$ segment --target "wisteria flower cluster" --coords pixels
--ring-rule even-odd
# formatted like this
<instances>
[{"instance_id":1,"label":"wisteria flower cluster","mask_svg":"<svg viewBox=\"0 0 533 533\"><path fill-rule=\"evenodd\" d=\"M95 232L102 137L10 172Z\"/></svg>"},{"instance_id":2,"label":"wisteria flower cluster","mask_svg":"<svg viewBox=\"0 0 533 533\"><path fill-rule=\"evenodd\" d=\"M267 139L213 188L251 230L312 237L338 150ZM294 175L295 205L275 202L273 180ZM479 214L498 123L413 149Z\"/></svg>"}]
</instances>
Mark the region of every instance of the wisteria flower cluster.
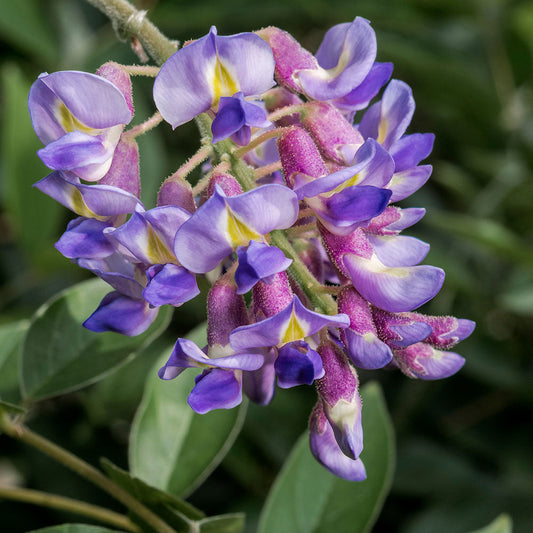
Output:
<instances>
[{"instance_id":1,"label":"wisteria flower cluster","mask_svg":"<svg viewBox=\"0 0 533 533\"><path fill-rule=\"evenodd\" d=\"M103 279L113 288L83 325L96 332L113 331L132 336L147 330L163 304L177 307L198 295L197 275L204 275L212 284L207 300L207 347L200 347L188 339L178 339L168 361L158 373L162 380L173 379L189 367L202 369L187 401L198 414L239 405L243 394L258 404L269 404L277 386L315 385L319 397L310 417L310 447L319 462L336 475L351 480L364 480L362 418L357 369L396 367L411 378L431 380L449 377L463 367L464 359L450 349L472 332L475 323L461 318L428 316L414 311L436 295L444 280L442 269L422 264L430 245L400 233L424 217L424 208L400 208L396 204L420 188L431 175L431 165L420 164L431 152L435 136L428 133L405 134L416 106L409 85L391 78L393 64L376 62L376 36L368 20L359 18L329 29L315 55L303 48L291 35L275 27L229 36L219 36L214 26L206 36L185 45L163 64L155 80L153 93L158 112L148 125L124 129L134 116L129 68L108 62L94 74L72 71L41 75L31 88L29 106L34 129L45 146L38 155L53 172L35 186L78 214L55 246L65 256ZM203 138L198 153L162 183L156 206L148 208L140 202L139 155L135 137L159 122L159 116L175 128L195 118ZM203 176L193 189L186 179L190 171L203 163Z\"/></svg>"}]
</instances>

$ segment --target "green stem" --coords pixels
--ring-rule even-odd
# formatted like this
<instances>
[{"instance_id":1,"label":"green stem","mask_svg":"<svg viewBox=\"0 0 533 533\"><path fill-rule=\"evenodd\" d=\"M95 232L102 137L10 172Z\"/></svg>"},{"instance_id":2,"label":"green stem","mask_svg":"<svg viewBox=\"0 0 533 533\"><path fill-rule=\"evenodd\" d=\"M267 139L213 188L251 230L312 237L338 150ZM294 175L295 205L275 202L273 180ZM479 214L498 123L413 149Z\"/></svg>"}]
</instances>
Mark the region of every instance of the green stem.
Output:
<instances>
[{"instance_id":1,"label":"green stem","mask_svg":"<svg viewBox=\"0 0 533 533\"><path fill-rule=\"evenodd\" d=\"M142 530L127 517L104 508L69 498L44 492L26 489L7 487L0 486L0 498L29 503L45 507L58 509L86 516L98 521L114 526L126 531L130 531L134 533L142 533Z\"/></svg>"},{"instance_id":2,"label":"green stem","mask_svg":"<svg viewBox=\"0 0 533 533\"><path fill-rule=\"evenodd\" d=\"M160 70L160 68L151 66L139 65L121 65L122 69L132 76L137 76L156 77Z\"/></svg>"},{"instance_id":3,"label":"green stem","mask_svg":"<svg viewBox=\"0 0 533 533\"><path fill-rule=\"evenodd\" d=\"M158 28L151 23L145 16L146 11L139 11L126 0L86 0L91 4L104 13L112 22L115 28L122 31L127 35L137 37L140 41L145 49L158 65L162 65L177 49L177 43L170 40L161 33Z\"/></svg>"},{"instance_id":4,"label":"green stem","mask_svg":"<svg viewBox=\"0 0 533 533\"><path fill-rule=\"evenodd\" d=\"M92 466L71 453L32 431L24 426L13 423L5 412L0 412L0 429L13 438L26 443L38 449L43 453L72 470L79 475L97 486L123 504L159 533L175 533L177 532L136 499Z\"/></svg>"},{"instance_id":5,"label":"green stem","mask_svg":"<svg viewBox=\"0 0 533 533\"><path fill-rule=\"evenodd\" d=\"M294 261L289 268L289 273L293 276L313 305L320 310L329 315L337 314L337 306L334 300L330 295L321 293L322 286L310 272L307 267L300 259L297 253L282 230L275 230L270 233L271 239L271 243L281 249L287 257Z\"/></svg>"}]
</instances>

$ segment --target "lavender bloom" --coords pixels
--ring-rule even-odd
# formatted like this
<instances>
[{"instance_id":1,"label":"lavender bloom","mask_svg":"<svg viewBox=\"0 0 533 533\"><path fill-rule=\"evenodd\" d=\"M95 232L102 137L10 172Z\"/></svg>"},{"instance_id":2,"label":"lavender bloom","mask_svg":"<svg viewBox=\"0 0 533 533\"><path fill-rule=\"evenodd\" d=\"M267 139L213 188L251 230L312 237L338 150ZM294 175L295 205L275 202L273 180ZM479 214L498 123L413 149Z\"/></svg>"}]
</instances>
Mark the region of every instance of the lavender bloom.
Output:
<instances>
[{"instance_id":1,"label":"lavender bloom","mask_svg":"<svg viewBox=\"0 0 533 533\"><path fill-rule=\"evenodd\" d=\"M214 25L208 35L191 43L179 50L168 59L161 69L154 83L154 100L163 117L174 128L189 121L197 115L218 106L221 97L230 97L240 92L245 96L259 96L274 85L273 75L274 63L270 46L256 35L249 32L231 36L218 36Z\"/></svg>"},{"instance_id":2,"label":"lavender bloom","mask_svg":"<svg viewBox=\"0 0 533 533\"><path fill-rule=\"evenodd\" d=\"M100 76L78 71L63 71L50 74L42 74L32 86L28 100L28 105L33 126L39 138L46 147L37 152L45 164L52 169L72 172L82 179L89 181L97 181L104 177L111 165L115 148L125 125L131 121L132 112L122 92L114 84Z\"/></svg>"}]
</instances>

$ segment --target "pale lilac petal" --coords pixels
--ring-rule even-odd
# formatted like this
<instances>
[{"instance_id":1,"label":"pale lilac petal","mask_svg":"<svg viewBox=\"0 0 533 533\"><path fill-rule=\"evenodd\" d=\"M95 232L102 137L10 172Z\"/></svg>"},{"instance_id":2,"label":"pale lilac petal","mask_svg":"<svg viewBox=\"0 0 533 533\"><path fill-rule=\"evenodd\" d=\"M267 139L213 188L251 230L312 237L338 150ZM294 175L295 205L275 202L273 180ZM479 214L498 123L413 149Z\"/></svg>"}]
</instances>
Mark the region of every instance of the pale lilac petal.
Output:
<instances>
[{"instance_id":1,"label":"pale lilac petal","mask_svg":"<svg viewBox=\"0 0 533 533\"><path fill-rule=\"evenodd\" d=\"M195 379L196 384L188 398L188 402L191 408L196 412L200 414L204 414L215 409L230 409L240 404L242 400L242 377L241 373L228 370L216 369L211 369L205 371Z\"/></svg>"},{"instance_id":2,"label":"pale lilac petal","mask_svg":"<svg viewBox=\"0 0 533 533\"><path fill-rule=\"evenodd\" d=\"M351 481L361 481L366 479L366 472L361 459L352 459L346 456L341 450L335 438L332 427L327 420L319 403L312 412L310 420L310 445L311 451L317 461L333 474L344 479Z\"/></svg>"},{"instance_id":3,"label":"pale lilac petal","mask_svg":"<svg viewBox=\"0 0 533 533\"><path fill-rule=\"evenodd\" d=\"M169 304L177 307L197 296L200 292L196 282L196 277L184 268L174 264L169 263L164 265L154 265L147 270L148 284L143 293L144 299L154 306Z\"/></svg>"},{"instance_id":4,"label":"pale lilac petal","mask_svg":"<svg viewBox=\"0 0 533 533\"><path fill-rule=\"evenodd\" d=\"M113 156L113 149L105 146L100 137L90 135L78 131L74 131L63 136L56 140L48 144L45 148L38 150L38 155L46 166L54 170L74 170L89 165L99 165L108 161Z\"/></svg>"},{"instance_id":5,"label":"pale lilac petal","mask_svg":"<svg viewBox=\"0 0 533 533\"><path fill-rule=\"evenodd\" d=\"M440 289L444 280L444 271L439 268L427 265L395 268L387 267L374 255L369 259L350 254L346 254L343 261L352 282L357 291L371 303L377 307L392 312L410 311L422 305L434 297Z\"/></svg>"},{"instance_id":6,"label":"pale lilac petal","mask_svg":"<svg viewBox=\"0 0 533 533\"><path fill-rule=\"evenodd\" d=\"M111 331L123 334L129 336L135 336L144 332L156 318L158 312L158 308L151 308L148 303L143 300L132 299L117 292L112 292L105 296L96 310L83 324L84 327L92 331L99 332Z\"/></svg>"},{"instance_id":7,"label":"pale lilac petal","mask_svg":"<svg viewBox=\"0 0 533 533\"><path fill-rule=\"evenodd\" d=\"M300 70L296 75L305 93L312 98L318 100L329 100L341 97L349 93L363 81L369 72L375 60L377 46L375 34L369 23L365 19L357 17L354 22L336 25L327 32L317 52L316 57L321 68L314 70Z\"/></svg>"},{"instance_id":8,"label":"pale lilac petal","mask_svg":"<svg viewBox=\"0 0 533 533\"><path fill-rule=\"evenodd\" d=\"M377 257L385 266L392 267L414 266L420 263L426 256L430 248L429 244L413 237L398 235L388 235L384 236L368 234L366 236L371 244Z\"/></svg>"},{"instance_id":9,"label":"pale lilac petal","mask_svg":"<svg viewBox=\"0 0 533 533\"><path fill-rule=\"evenodd\" d=\"M434 134L428 133L426 134L418 134L406 135L399 139L391 146L389 151L395 162L395 171L400 172L416 166L431 153L435 138Z\"/></svg>"},{"instance_id":10,"label":"pale lilac petal","mask_svg":"<svg viewBox=\"0 0 533 533\"><path fill-rule=\"evenodd\" d=\"M432 165L419 165L419 166L400 172L394 174L390 182L386 187L394 192L392 193L391 202L397 202L409 196L423 186L430 177L432 170Z\"/></svg>"},{"instance_id":11,"label":"pale lilac petal","mask_svg":"<svg viewBox=\"0 0 533 533\"><path fill-rule=\"evenodd\" d=\"M390 206L379 216L372 220L367 229L370 232L385 235L396 234L405 229L413 225L423 218L426 212L425 208L409 208L401 209L394 206Z\"/></svg>"},{"instance_id":12,"label":"pale lilac petal","mask_svg":"<svg viewBox=\"0 0 533 533\"><path fill-rule=\"evenodd\" d=\"M278 314L257 323L240 327L234 330L230 336L230 343L235 350L240 350L248 348L275 346L302 339L316 333L325 326L346 327L349 323L348 315L340 314L329 316L311 311L301 304L297 296L294 296L292 302Z\"/></svg>"},{"instance_id":13,"label":"pale lilac petal","mask_svg":"<svg viewBox=\"0 0 533 533\"><path fill-rule=\"evenodd\" d=\"M84 258L103 258L109 256L114 252L114 248L112 244L103 233L104 228L109 227L110 223L81 217L70 222L68 226L67 230L55 244L56 249L64 256L71 259Z\"/></svg>"}]
</instances>

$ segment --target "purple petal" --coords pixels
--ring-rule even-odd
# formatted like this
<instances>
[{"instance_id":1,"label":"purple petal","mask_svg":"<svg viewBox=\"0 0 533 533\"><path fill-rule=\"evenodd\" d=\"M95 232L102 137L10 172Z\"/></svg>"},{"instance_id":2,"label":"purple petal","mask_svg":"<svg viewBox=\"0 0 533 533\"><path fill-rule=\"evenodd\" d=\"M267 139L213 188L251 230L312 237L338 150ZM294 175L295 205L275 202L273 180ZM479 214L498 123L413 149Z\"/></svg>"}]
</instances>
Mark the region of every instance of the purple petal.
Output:
<instances>
[{"instance_id":1,"label":"purple petal","mask_svg":"<svg viewBox=\"0 0 533 533\"><path fill-rule=\"evenodd\" d=\"M414 266L421 262L426 256L430 248L429 244L413 237L398 235L392 235L382 236L367 234L367 239L371 244L378 259L386 266L391 267Z\"/></svg>"},{"instance_id":2,"label":"purple petal","mask_svg":"<svg viewBox=\"0 0 533 533\"><path fill-rule=\"evenodd\" d=\"M311 385L317 379L321 378L324 374L324 370L320 356L316 351L311 349L308 344L302 341L299 341L287 344L278 350L278 356L275 362L275 369L278 380L278 385L282 388L289 388L303 384Z\"/></svg>"},{"instance_id":3,"label":"purple petal","mask_svg":"<svg viewBox=\"0 0 533 533\"><path fill-rule=\"evenodd\" d=\"M348 315L340 314L329 316L311 311L302 305L298 297L294 296L292 302L278 314L257 323L237 328L230 336L230 343L234 349L239 350L248 348L276 346L299 340L316 333L325 326L346 327L349 323Z\"/></svg>"},{"instance_id":4,"label":"purple petal","mask_svg":"<svg viewBox=\"0 0 533 533\"><path fill-rule=\"evenodd\" d=\"M403 136L391 146L389 151L395 162L395 171L400 172L416 166L431 153L435 138L434 134L415 134Z\"/></svg>"},{"instance_id":5,"label":"purple petal","mask_svg":"<svg viewBox=\"0 0 533 533\"><path fill-rule=\"evenodd\" d=\"M164 265L156 265L151 267L147 270L147 274L149 281L147 286L143 292L144 299L154 306L169 304L177 307L192 299L200 293L196 281L196 277L184 268L174 264L169 263Z\"/></svg>"},{"instance_id":6,"label":"purple petal","mask_svg":"<svg viewBox=\"0 0 533 533\"><path fill-rule=\"evenodd\" d=\"M242 376L240 372L218 369L211 369L205 371L196 378L196 384L188 398L188 402L191 408L196 412L200 414L204 414L214 409L230 409L240 404L242 400Z\"/></svg>"},{"instance_id":7,"label":"purple petal","mask_svg":"<svg viewBox=\"0 0 533 533\"><path fill-rule=\"evenodd\" d=\"M143 300L132 299L117 292L111 292L105 296L98 307L88 319L83 324L84 327L92 331L99 332L111 331L123 334L129 336L136 336L146 331L156 317L158 312L158 308L151 308L148 303Z\"/></svg>"},{"instance_id":8,"label":"purple petal","mask_svg":"<svg viewBox=\"0 0 533 533\"><path fill-rule=\"evenodd\" d=\"M376 53L376 39L375 34L369 23L365 19L358 17L351 23L339 24L328 30L317 52L316 57L321 68L314 70L300 70L296 75L305 93L315 100L328 100L341 97L349 93L363 81L369 72L375 59Z\"/></svg>"},{"instance_id":9,"label":"purple petal","mask_svg":"<svg viewBox=\"0 0 533 533\"><path fill-rule=\"evenodd\" d=\"M346 329L341 331L341 336L346 347L348 356L355 366L365 369L379 369L389 364L392 359L392 353L390 349L384 342L380 341L374 333L367 333L362 335L350 329Z\"/></svg>"},{"instance_id":10,"label":"purple petal","mask_svg":"<svg viewBox=\"0 0 533 533\"><path fill-rule=\"evenodd\" d=\"M402 267L393 268L383 265L375 255L368 259L351 254L345 254L343 262L348 272L354 286L361 295L378 308L393 312L410 311L422 305L434 297L440 289L444 280L444 271L436 267L424 265L420 266Z\"/></svg>"},{"instance_id":11,"label":"purple petal","mask_svg":"<svg viewBox=\"0 0 533 533\"><path fill-rule=\"evenodd\" d=\"M367 232L376 233L379 235L393 235L398 233L404 229L413 225L417 222L422 219L426 212L426 210L422 208L407 208L403 209L393 206L389 206L380 216L373 219L367 227Z\"/></svg>"},{"instance_id":12,"label":"purple petal","mask_svg":"<svg viewBox=\"0 0 533 533\"><path fill-rule=\"evenodd\" d=\"M432 328L432 332L426 340L426 342L438 348L444 349L448 349L454 346L459 342L470 336L475 328L475 322L464 319L458 319L454 317L447 316L441 317L435 317L416 314L415 319L419 317Z\"/></svg>"},{"instance_id":13,"label":"purple petal","mask_svg":"<svg viewBox=\"0 0 533 533\"><path fill-rule=\"evenodd\" d=\"M111 165L107 173L99 182L100 185L107 185L119 188L131 193L136 197L140 197L140 179L139 156L138 146L135 139L124 138L122 135L114 151Z\"/></svg>"},{"instance_id":14,"label":"purple petal","mask_svg":"<svg viewBox=\"0 0 533 533\"><path fill-rule=\"evenodd\" d=\"M456 353L437 350L425 343L418 343L401 350L395 350L394 354L395 360L403 372L410 377L428 380L444 379L454 374L460 370L465 362L464 358Z\"/></svg>"},{"instance_id":15,"label":"purple petal","mask_svg":"<svg viewBox=\"0 0 533 533\"><path fill-rule=\"evenodd\" d=\"M122 93L115 85L100 76L78 71L64 71L43 75L32 85L28 100L28 105L33 126L38 136L45 145L52 142L71 130L72 124L71 115L81 122L81 126L99 130L112 127L121 124L128 124L132 118L132 114Z\"/></svg>"},{"instance_id":16,"label":"purple petal","mask_svg":"<svg viewBox=\"0 0 533 533\"><path fill-rule=\"evenodd\" d=\"M423 186L430 177L432 170L432 165L421 165L416 167L393 174L393 176L390 182L386 187L393 192L390 202L395 202L399 201L409 196Z\"/></svg>"},{"instance_id":17,"label":"purple petal","mask_svg":"<svg viewBox=\"0 0 533 533\"><path fill-rule=\"evenodd\" d=\"M251 241L248 247L240 247L236 250L239 262L235 275L235 281L238 287L237 294L243 294L247 292L260 280L265 280L268 284L268 278L274 274L284 271L290 266L293 260L287 259L279 248L255 241Z\"/></svg>"},{"instance_id":18,"label":"purple petal","mask_svg":"<svg viewBox=\"0 0 533 533\"><path fill-rule=\"evenodd\" d=\"M274 358L275 360L274 348L265 352L265 361L262 367L254 371L243 371L243 385L246 396L252 401L260 405L267 405L272 400L275 390L275 379Z\"/></svg>"},{"instance_id":19,"label":"purple petal","mask_svg":"<svg viewBox=\"0 0 533 533\"><path fill-rule=\"evenodd\" d=\"M84 258L103 258L109 256L115 251L112 244L103 233L104 228L109 227L110 223L81 217L70 222L66 231L55 245L56 249L64 256L71 259Z\"/></svg>"},{"instance_id":20,"label":"purple petal","mask_svg":"<svg viewBox=\"0 0 533 533\"><path fill-rule=\"evenodd\" d=\"M393 63L381 63L375 62L369 73L359 86L346 95L334 101L334 105L345 112L352 112L366 108L368 104L376 95L379 91L388 81L392 73L393 67Z\"/></svg>"},{"instance_id":21,"label":"purple petal","mask_svg":"<svg viewBox=\"0 0 533 533\"><path fill-rule=\"evenodd\" d=\"M360 459L353 460L346 456L341 450L336 440L332 429L323 412L319 402L312 413L310 420L310 447L312 453L319 463L323 465L328 471L337 476L350 481L361 481L367 478L364 466Z\"/></svg>"}]
</instances>

